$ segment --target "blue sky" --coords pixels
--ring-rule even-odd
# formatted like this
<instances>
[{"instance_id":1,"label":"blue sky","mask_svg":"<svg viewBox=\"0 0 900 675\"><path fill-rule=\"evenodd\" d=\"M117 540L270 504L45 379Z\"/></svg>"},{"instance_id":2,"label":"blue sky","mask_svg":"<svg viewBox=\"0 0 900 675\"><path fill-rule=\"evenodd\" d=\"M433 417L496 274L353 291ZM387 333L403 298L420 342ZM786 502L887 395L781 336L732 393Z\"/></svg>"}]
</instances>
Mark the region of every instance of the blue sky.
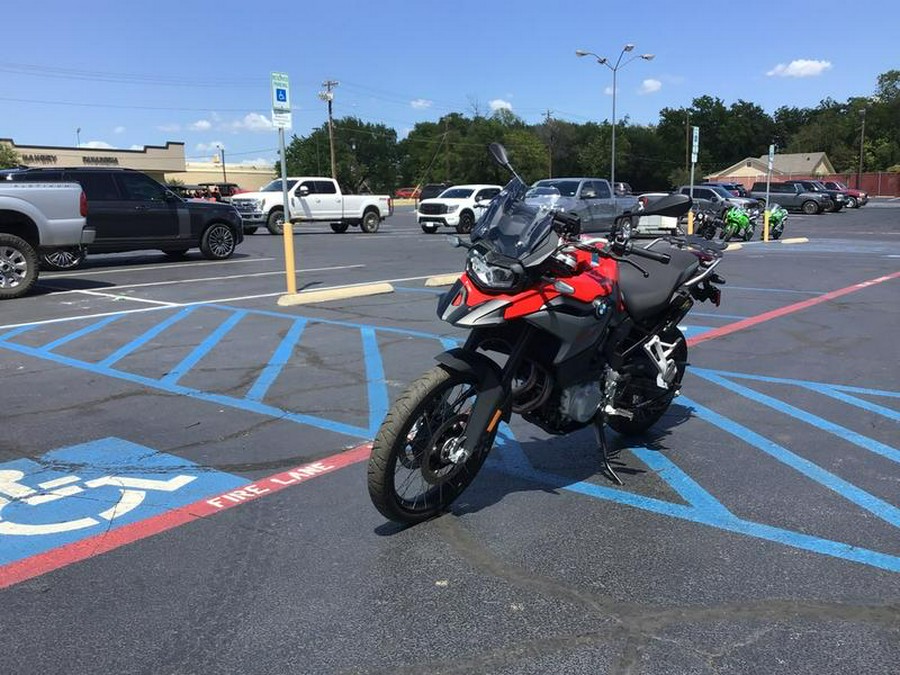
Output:
<instances>
[{"instance_id":1,"label":"blue sky","mask_svg":"<svg viewBox=\"0 0 900 675\"><path fill-rule=\"evenodd\" d=\"M334 103L335 117L350 115L396 128L402 137L416 122L437 120L442 114L507 107L529 122L537 122L549 108L557 118L580 122L610 118L612 73L589 58L576 58L579 47L615 59L625 43L634 43L636 53L654 53L654 61L637 60L618 71L617 115L639 123L655 123L661 108L688 105L694 97L708 93L730 103L743 97L771 112L781 105L813 106L828 95L838 100L873 93L877 74L900 66L896 1L709 3L646 2L417 0L240 3L157 0L150 2L45 0L4 4L4 48L0 57L0 135L21 144L74 145L78 127L82 144L124 147L184 140L188 159L208 160L222 142L230 162L274 159L278 135L271 129L270 71L284 71L290 75L295 134L305 134L326 120L326 106L316 97L325 79L339 80Z\"/></svg>"}]
</instances>

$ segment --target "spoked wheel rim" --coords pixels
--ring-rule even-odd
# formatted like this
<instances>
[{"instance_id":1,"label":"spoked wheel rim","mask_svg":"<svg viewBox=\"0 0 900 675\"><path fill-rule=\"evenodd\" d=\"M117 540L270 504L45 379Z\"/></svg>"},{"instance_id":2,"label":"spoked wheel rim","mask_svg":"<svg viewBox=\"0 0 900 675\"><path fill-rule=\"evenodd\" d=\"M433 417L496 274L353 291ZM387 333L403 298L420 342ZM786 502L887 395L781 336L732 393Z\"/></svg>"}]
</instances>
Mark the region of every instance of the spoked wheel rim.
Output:
<instances>
[{"instance_id":1,"label":"spoked wheel rim","mask_svg":"<svg viewBox=\"0 0 900 675\"><path fill-rule=\"evenodd\" d=\"M24 254L16 248L5 246L0 248L0 288L16 288L25 282L28 272L28 262Z\"/></svg>"},{"instance_id":2,"label":"spoked wheel rim","mask_svg":"<svg viewBox=\"0 0 900 675\"><path fill-rule=\"evenodd\" d=\"M223 225L217 225L212 228L209 233L208 238L209 249L215 256L220 258L229 256L234 248L234 238L229 228Z\"/></svg>"},{"instance_id":3,"label":"spoked wheel rim","mask_svg":"<svg viewBox=\"0 0 900 675\"><path fill-rule=\"evenodd\" d=\"M410 512L433 510L434 504L443 502L445 492L453 489L451 483L471 470L477 471L477 467L473 467L473 456L457 463L451 459L464 441L469 419L477 395L476 386L469 382L448 381L445 385L433 392L432 396L421 406L415 418L411 419L403 447L399 449L393 473L394 489L399 507Z\"/></svg>"},{"instance_id":4,"label":"spoked wheel rim","mask_svg":"<svg viewBox=\"0 0 900 675\"><path fill-rule=\"evenodd\" d=\"M84 259L84 255L79 249L62 249L48 253L43 256L43 260L51 267L62 270L78 267Z\"/></svg>"}]
</instances>

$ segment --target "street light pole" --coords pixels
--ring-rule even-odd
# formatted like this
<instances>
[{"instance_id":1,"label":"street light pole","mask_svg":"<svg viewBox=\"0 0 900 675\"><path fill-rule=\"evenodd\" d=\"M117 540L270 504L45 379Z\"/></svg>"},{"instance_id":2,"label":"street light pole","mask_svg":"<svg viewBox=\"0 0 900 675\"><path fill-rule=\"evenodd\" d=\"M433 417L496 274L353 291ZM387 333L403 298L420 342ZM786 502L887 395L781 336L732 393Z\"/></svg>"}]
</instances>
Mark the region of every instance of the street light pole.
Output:
<instances>
[{"instance_id":1,"label":"street light pole","mask_svg":"<svg viewBox=\"0 0 900 675\"><path fill-rule=\"evenodd\" d=\"M595 53L582 50L576 50L576 56L581 57L589 55L595 57L598 64L604 65L613 72L612 105L611 162L611 185L612 195L615 196L615 189L616 185L615 176L615 168L616 156L615 152L616 138L616 108L617 86L617 73L619 69L624 67L634 60L638 58L648 61L652 60L655 55L651 54L644 54L636 55L622 63L622 58L626 52L631 52L634 48L634 44L628 43L622 49L614 67L610 65L607 58L600 56Z\"/></svg>"},{"instance_id":2,"label":"street light pole","mask_svg":"<svg viewBox=\"0 0 900 675\"><path fill-rule=\"evenodd\" d=\"M862 119L861 136L860 141L859 160L857 173L856 188L858 190L860 189L861 175L863 168L864 139L865 129L865 120L866 110L864 107L860 112Z\"/></svg>"},{"instance_id":3,"label":"street light pole","mask_svg":"<svg viewBox=\"0 0 900 675\"><path fill-rule=\"evenodd\" d=\"M223 182L227 183L226 167L225 162L225 151L223 146L219 146L220 152L222 168L223 176Z\"/></svg>"}]
</instances>

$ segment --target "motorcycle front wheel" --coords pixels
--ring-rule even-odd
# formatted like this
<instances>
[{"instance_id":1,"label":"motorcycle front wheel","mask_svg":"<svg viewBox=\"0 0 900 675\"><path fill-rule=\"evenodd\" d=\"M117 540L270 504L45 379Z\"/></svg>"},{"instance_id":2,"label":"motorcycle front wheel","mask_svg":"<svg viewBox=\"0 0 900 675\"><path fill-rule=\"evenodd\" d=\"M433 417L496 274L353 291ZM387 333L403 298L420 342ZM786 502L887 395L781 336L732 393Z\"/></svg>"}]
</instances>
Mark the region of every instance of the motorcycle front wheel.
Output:
<instances>
[{"instance_id":1,"label":"motorcycle front wheel","mask_svg":"<svg viewBox=\"0 0 900 675\"><path fill-rule=\"evenodd\" d=\"M390 409L374 441L368 465L368 488L371 500L380 513L390 520L407 524L425 521L444 511L469 485L481 467L493 443L496 427L469 458L462 460L454 456L467 435L468 425L478 394L478 384L471 375L438 366L428 371L412 384Z\"/></svg>"}]
</instances>

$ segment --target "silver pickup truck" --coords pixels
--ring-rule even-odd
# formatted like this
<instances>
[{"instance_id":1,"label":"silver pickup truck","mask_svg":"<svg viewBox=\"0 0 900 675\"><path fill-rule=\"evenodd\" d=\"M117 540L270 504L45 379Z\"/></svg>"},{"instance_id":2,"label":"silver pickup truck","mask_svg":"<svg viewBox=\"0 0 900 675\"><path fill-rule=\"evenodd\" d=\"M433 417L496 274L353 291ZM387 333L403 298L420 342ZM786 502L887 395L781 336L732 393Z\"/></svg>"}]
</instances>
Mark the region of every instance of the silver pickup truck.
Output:
<instances>
[{"instance_id":1,"label":"silver pickup truck","mask_svg":"<svg viewBox=\"0 0 900 675\"><path fill-rule=\"evenodd\" d=\"M531 190L526 196L526 200L554 198L554 208L564 210L581 218L581 227L583 232L609 232L614 222L615 218L624 214L637 213L640 209L637 198L632 196L612 196L609 182L605 179L585 177L566 177L539 180L533 184Z\"/></svg>"},{"instance_id":2,"label":"silver pickup truck","mask_svg":"<svg viewBox=\"0 0 900 675\"><path fill-rule=\"evenodd\" d=\"M80 185L76 183L17 183L2 181L0 185L0 300L17 298L26 294L36 282L39 274L39 255L59 249L85 246L93 242L96 232L86 226L87 201Z\"/></svg>"}]
</instances>

